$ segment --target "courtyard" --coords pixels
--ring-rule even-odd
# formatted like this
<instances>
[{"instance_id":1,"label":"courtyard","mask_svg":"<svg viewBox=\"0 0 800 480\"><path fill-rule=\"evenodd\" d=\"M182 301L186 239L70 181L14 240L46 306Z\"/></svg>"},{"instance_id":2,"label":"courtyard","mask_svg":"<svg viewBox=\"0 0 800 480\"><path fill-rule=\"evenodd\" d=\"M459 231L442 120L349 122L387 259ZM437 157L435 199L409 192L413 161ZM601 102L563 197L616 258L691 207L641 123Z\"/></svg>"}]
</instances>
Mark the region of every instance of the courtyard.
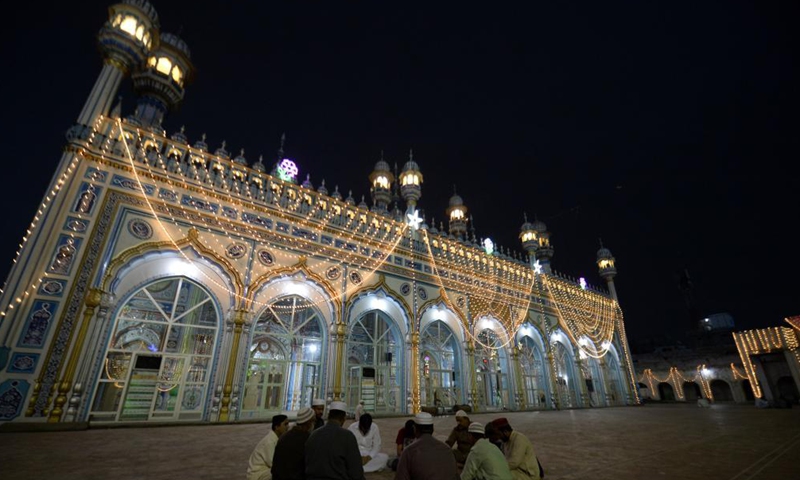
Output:
<instances>
[{"instance_id":1,"label":"courtyard","mask_svg":"<svg viewBox=\"0 0 800 480\"><path fill-rule=\"evenodd\" d=\"M712 479L728 480L800 478L800 409L758 409L748 405L714 405L708 409L686 404L650 404L640 407L511 413L473 414L471 420L484 423L504 415L514 428L532 439L548 479ZM94 428L78 431L0 433L0 476L4 479L232 479L243 478L251 450L267 431L268 423L227 425ZM385 453L394 452L394 437L406 418L378 418ZM454 416L440 416L435 419L435 436L444 440L455 423ZM367 479L391 479L393 472L367 474Z\"/></svg>"}]
</instances>

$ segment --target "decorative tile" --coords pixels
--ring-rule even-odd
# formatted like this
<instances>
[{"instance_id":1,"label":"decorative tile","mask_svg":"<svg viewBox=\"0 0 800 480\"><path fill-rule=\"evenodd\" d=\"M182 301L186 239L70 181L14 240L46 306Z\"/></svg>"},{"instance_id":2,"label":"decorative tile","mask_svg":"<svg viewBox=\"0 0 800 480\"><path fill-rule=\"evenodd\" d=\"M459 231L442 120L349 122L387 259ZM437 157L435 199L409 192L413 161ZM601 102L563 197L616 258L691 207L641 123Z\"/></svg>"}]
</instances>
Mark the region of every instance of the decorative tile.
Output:
<instances>
[{"instance_id":1,"label":"decorative tile","mask_svg":"<svg viewBox=\"0 0 800 480\"><path fill-rule=\"evenodd\" d=\"M111 185L137 192L144 191L146 195L150 196L155 192L156 188L154 185L142 183L140 188L140 183L135 180L115 174L112 178Z\"/></svg>"},{"instance_id":2,"label":"decorative tile","mask_svg":"<svg viewBox=\"0 0 800 480\"><path fill-rule=\"evenodd\" d=\"M0 384L0 421L6 421L11 420L20 415L26 395L30 385L27 381L19 379L10 379Z\"/></svg>"},{"instance_id":3,"label":"decorative tile","mask_svg":"<svg viewBox=\"0 0 800 480\"><path fill-rule=\"evenodd\" d=\"M8 368L8 373L21 373L30 374L34 373L40 355L37 353L22 353L18 352L13 354L9 363Z\"/></svg>"},{"instance_id":4,"label":"decorative tile","mask_svg":"<svg viewBox=\"0 0 800 480\"><path fill-rule=\"evenodd\" d=\"M76 257L77 252L82 242L82 239L61 234L58 243L52 256L52 260L48 269L48 273L63 275L69 275L71 269Z\"/></svg>"},{"instance_id":5,"label":"decorative tile","mask_svg":"<svg viewBox=\"0 0 800 480\"><path fill-rule=\"evenodd\" d=\"M42 295L61 297L66 288L67 280L51 279L45 279L39 287L38 293Z\"/></svg>"},{"instance_id":6,"label":"decorative tile","mask_svg":"<svg viewBox=\"0 0 800 480\"><path fill-rule=\"evenodd\" d=\"M229 258L233 259L237 259L241 258L245 255L247 251L247 247L242 243L237 242L230 244L226 247L226 254Z\"/></svg>"},{"instance_id":7,"label":"decorative tile","mask_svg":"<svg viewBox=\"0 0 800 480\"><path fill-rule=\"evenodd\" d=\"M77 198L73 203L71 211L83 214L91 214L102 191L102 187L97 187L89 182L83 182Z\"/></svg>"},{"instance_id":8,"label":"decorative tile","mask_svg":"<svg viewBox=\"0 0 800 480\"><path fill-rule=\"evenodd\" d=\"M127 225L127 229L131 235L141 240L146 240L151 238L153 234L153 230L151 226L148 222L140 218L136 218L129 221Z\"/></svg>"},{"instance_id":9,"label":"decorative tile","mask_svg":"<svg viewBox=\"0 0 800 480\"><path fill-rule=\"evenodd\" d=\"M67 219L63 227L64 230L72 231L78 233L84 233L88 230L89 221L85 219L81 219L74 217L69 216Z\"/></svg>"},{"instance_id":10,"label":"decorative tile","mask_svg":"<svg viewBox=\"0 0 800 480\"><path fill-rule=\"evenodd\" d=\"M274 258L272 254L267 250L263 249L257 252L257 256L258 260L265 266L272 266L274 263Z\"/></svg>"},{"instance_id":11,"label":"decorative tile","mask_svg":"<svg viewBox=\"0 0 800 480\"><path fill-rule=\"evenodd\" d=\"M58 306L58 302L52 301L38 300L34 302L25 324L22 334L18 343L18 347L29 347L40 348L44 346L48 331L53 320Z\"/></svg>"}]
</instances>

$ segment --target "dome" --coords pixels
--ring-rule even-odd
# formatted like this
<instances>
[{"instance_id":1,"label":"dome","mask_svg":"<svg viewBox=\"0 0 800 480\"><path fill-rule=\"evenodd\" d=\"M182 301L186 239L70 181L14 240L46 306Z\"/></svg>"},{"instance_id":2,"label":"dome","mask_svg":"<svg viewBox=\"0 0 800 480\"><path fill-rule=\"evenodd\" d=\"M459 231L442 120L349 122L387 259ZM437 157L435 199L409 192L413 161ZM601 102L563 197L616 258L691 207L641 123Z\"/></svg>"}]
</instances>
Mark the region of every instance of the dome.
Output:
<instances>
[{"instance_id":1,"label":"dome","mask_svg":"<svg viewBox=\"0 0 800 480\"><path fill-rule=\"evenodd\" d=\"M455 194L450 198L449 203L449 207L463 206L464 204L462 199L459 195Z\"/></svg>"},{"instance_id":2,"label":"dome","mask_svg":"<svg viewBox=\"0 0 800 480\"><path fill-rule=\"evenodd\" d=\"M184 131L184 127L181 127L180 131L176 132L172 134L171 139L177 142L183 143L184 144L188 144L188 139L185 134Z\"/></svg>"},{"instance_id":3,"label":"dome","mask_svg":"<svg viewBox=\"0 0 800 480\"><path fill-rule=\"evenodd\" d=\"M328 190L325 185L325 180L323 179L320 186L317 190L320 194L327 195L328 195Z\"/></svg>"},{"instance_id":4,"label":"dome","mask_svg":"<svg viewBox=\"0 0 800 480\"><path fill-rule=\"evenodd\" d=\"M363 194L361 200L361 201L358 206L360 207L358 208L368 209L368 206L366 202L365 203L365 198Z\"/></svg>"},{"instance_id":5,"label":"dome","mask_svg":"<svg viewBox=\"0 0 800 480\"><path fill-rule=\"evenodd\" d=\"M390 173L391 172L390 168L388 164L385 160L381 159L376 164L374 168L375 173L376 172L386 172Z\"/></svg>"},{"instance_id":6,"label":"dome","mask_svg":"<svg viewBox=\"0 0 800 480\"><path fill-rule=\"evenodd\" d=\"M537 219L533 222L532 227L535 230L539 232L545 232L547 231L547 227L545 223Z\"/></svg>"},{"instance_id":7,"label":"dome","mask_svg":"<svg viewBox=\"0 0 800 480\"><path fill-rule=\"evenodd\" d=\"M534 230L536 230L533 224L532 224L526 220L522 225L520 228L520 231L523 232Z\"/></svg>"},{"instance_id":8,"label":"dome","mask_svg":"<svg viewBox=\"0 0 800 480\"><path fill-rule=\"evenodd\" d=\"M192 146L195 148L204 152L208 152L208 146L205 141L207 135L203 134L200 140L199 140Z\"/></svg>"},{"instance_id":9,"label":"dome","mask_svg":"<svg viewBox=\"0 0 800 480\"><path fill-rule=\"evenodd\" d=\"M335 186L334 192L331 194L332 198L339 200L343 199L342 198L341 194L338 190L338 186L339 185Z\"/></svg>"},{"instance_id":10,"label":"dome","mask_svg":"<svg viewBox=\"0 0 800 480\"><path fill-rule=\"evenodd\" d=\"M263 156L259 156L259 159L252 166L252 168L256 171L260 173L264 173L266 170L265 166L263 163Z\"/></svg>"},{"instance_id":11,"label":"dome","mask_svg":"<svg viewBox=\"0 0 800 480\"><path fill-rule=\"evenodd\" d=\"M240 154L236 156L233 160L236 163L242 165L247 166L247 161L245 157L244 156L244 149L241 149Z\"/></svg>"},{"instance_id":12,"label":"dome","mask_svg":"<svg viewBox=\"0 0 800 480\"><path fill-rule=\"evenodd\" d=\"M181 38L176 35L169 33L161 33L160 40L162 45L166 44L172 47L185 55L187 59L190 59L191 57L190 51L186 43Z\"/></svg>"},{"instance_id":13,"label":"dome","mask_svg":"<svg viewBox=\"0 0 800 480\"><path fill-rule=\"evenodd\" d=\"M122 0L122 4L132 5L137 7L148 16L154 27L159 28L160 24L159 22L158 15L155 9L148 1L144 0Z\"/></svg>"},{"instance_id":14,"label":"dome","mask_svg":"<svg viewBox=\"0 0 800 480\"><path fill-rule=\"evenodd\" d=\"M601 247L597 252L597 260L609 259L613 259L613 256L610 250L604 247Z\"/></svg>"},{"instance_id":15,"label":"dome","mask_svg":"<svg viewBox=\"0 0 800 480\"><path fill-rule=\"evenodd\" d=\"M307 188L313 190L313 185L310 180L310 174L307 174L306 179L302 182L301 186L305 188Z\"/></svg>"},{"instance_id":16,"label":"dome","mask_svg":"<svg viewBox=\"0 0 800 480\"><path fill-rule=\"evenodd\" d=\"M353 197L352 196L352 190L350 190L348 196L345 200L345 203L349 205L355 205L355 202Z\"/></svg>"},{"instance_id":17,"label":"dome","mask_svg":"<svg viewBox=\"0 0 800 480\"><path fill-rule=\"evenodd\" d=\"M419 171L419 167L417 163L412 159L409 159L405 164L403 168L403 172L414 171Z\"/></svg>"},{"instance_id":18,"label":"dome","mask_svg":"<svg viewBox=\"0 0 800 480\"><path fill-rule=\"evenodd\" d=\"M217 156L225 158L229 158L229 152L225 149L226 143L227 142L223 141L221 146L214 152Z\"/></svg>"}]
</instances>

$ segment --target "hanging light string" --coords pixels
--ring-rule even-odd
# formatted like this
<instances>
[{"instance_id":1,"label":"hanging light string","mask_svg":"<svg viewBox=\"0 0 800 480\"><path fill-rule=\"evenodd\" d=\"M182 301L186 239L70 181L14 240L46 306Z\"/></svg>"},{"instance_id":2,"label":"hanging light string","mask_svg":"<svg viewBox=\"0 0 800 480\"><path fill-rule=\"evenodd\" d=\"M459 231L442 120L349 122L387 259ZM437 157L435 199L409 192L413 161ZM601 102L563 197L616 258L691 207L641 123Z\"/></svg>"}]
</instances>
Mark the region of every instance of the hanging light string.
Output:
<instances>
[{"instance_id":1,"label":"hanging light string","mask_svg":"<svg viewBox=\"0 0 800 480\"><path fill-rule=\"evenodd\" d=\"M136 182L141 192L145 198L146 203L151 213L159 224L163 233L187 261L192 262L177 246L177 242L170 234L158 215L147 197L145 188L137 171L137 166L134 159L127 142L123 142L125 145L126 155L134 173ZM371 264L366 278L370 278L385 262L389 256L397 247L407 226L404 224L396 229L397 233L396 237L392 239L392 243L383 242L382 244L388 247L388 254L383 255L381 259L374 259L368 256L368 260ZM230 290L227 285L223 285L207 275L204 271L198 269L204 277L221 289L227 291L240 300L245 298ZM319 253L320 247L310 241L306 241L303 245L307 251ZM339 259L341 264L348 263L355 263L355 255L347 253L345 257ZM244 223L244 228L249 232L252 237L256 239L262 237L248 225ZM149 167L149 164L146 164L150 178L157 181L162 180L160 176L155 174ZM335 300L345 294L359 287L357 285L353 285L348 288L348 291L337 294L332 300ZM327 249L326 257L335 259L335 256L329 254L338 250L335 249ZM198 189L206 202L211 199L204 192L205 189ZM220 229L230 240L234 240L224 228ZM173 224L178 225L178 221L174 216L169 215ZM267 304L253 300L251 303L261 306L266 306ZM173 193L178 194L175 190L175 185L167 179L167 183L173 188ZM191 216L186 216L191 226L198 227L195 223L191 221ZM242 202L234 204L244 208L249 207ZM271 244L266 244L259 241L260 245L274 247L277 245ZM307 214L307 219L310 219L314 212L313 210ZM178 207L185 215L186 212L180 204ZM119 130L123 131L121 124L117 119ZM356 234L352 233L348 239L354 239ZM160 157L160 153L157 148L154 152ZM303 225L308 228L315 228L309 224ZM227 198L218 198L218 200L232 200ZM318 230L316 234L320 235L323 230ZM210 228L206 224L205 229L210 231ZM364 269L366 262L360 264ZM163 158L161 158L161 164L164 165ZM327 301L320 301L319 303L323 303ZM200 218L205 218L202 214ZM220 248L223 245L218 244ZM139 131L137 135L141 135Z\"/></svg>"}]
</instances>

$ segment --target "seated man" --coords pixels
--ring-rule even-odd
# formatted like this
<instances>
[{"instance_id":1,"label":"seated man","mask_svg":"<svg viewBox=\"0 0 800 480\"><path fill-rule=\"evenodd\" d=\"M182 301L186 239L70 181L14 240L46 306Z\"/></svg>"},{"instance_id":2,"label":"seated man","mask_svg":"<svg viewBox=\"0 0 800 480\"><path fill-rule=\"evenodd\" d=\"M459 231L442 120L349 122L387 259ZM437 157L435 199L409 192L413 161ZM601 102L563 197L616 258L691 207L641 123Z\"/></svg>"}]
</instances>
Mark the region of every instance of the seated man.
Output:
<instances>
[{"instance_id":1,"label":"seated man","mask_svg":"<svg viewBox=\"0 0 800 480\"><path fill-rule=\"evenodd\" d=\"M458 465L463 466L474 442L473 438L468 432L468 428L471 422L467 414L463 409L455 413L456 425L451 432L445 443L452 448L455 444L456 448L452 451Z\"/></svg>"},{"instance_id":2,"label":"seated man","mask_svg":"<svg viewBox=\"0 0 800 480\"><path fill-rule=\"evenodd\" d=\"M507 461L509 469L514 480L540 480L542 474L539 463L531 443L526 436L513 430L506 418L498 418L492 422L494 428L502 443L502 450Z\"/></svg>"},{"instance_id":3,"label":"seated man","mask_svg":"<svg viewBox=\"0 0 800 480\"><path fill-rule=\"evenodd\" d=\"M502 451L485 438L485 430L482 424L473 421L468 428L468 431L475 441L467 458L465 465L461 474L461 480L513 480L508 465L508 464Z\"/></svg>"},{"instance_id":4,"label":"seated man","mask_svg":"<svg viewBox=\"0 0 800 480\"><path fill-rule=\"evenodd\" d=\"M381 452L381 438L378 425L372 422L372 417L369 413L365 413L360 416L359 421L350 425L349 429L355 436L358 443L363 465L364 472L369 473L383 470L386 466L388 455Z\"/></svg>"},{"instance_id":5,"label":"seated man","mask_svg":"<svg viewBox=\"0 0 800 480\"><path fill-rule=\"evenodd\" d=\"M274 452L280 436L284 434L288 428L288 417L285 415L276 415L272 417L271 430L256 446L250 457L247 472L247 480L272 480L271 469L273 465Z\"/></svg>"}]
</instances>

